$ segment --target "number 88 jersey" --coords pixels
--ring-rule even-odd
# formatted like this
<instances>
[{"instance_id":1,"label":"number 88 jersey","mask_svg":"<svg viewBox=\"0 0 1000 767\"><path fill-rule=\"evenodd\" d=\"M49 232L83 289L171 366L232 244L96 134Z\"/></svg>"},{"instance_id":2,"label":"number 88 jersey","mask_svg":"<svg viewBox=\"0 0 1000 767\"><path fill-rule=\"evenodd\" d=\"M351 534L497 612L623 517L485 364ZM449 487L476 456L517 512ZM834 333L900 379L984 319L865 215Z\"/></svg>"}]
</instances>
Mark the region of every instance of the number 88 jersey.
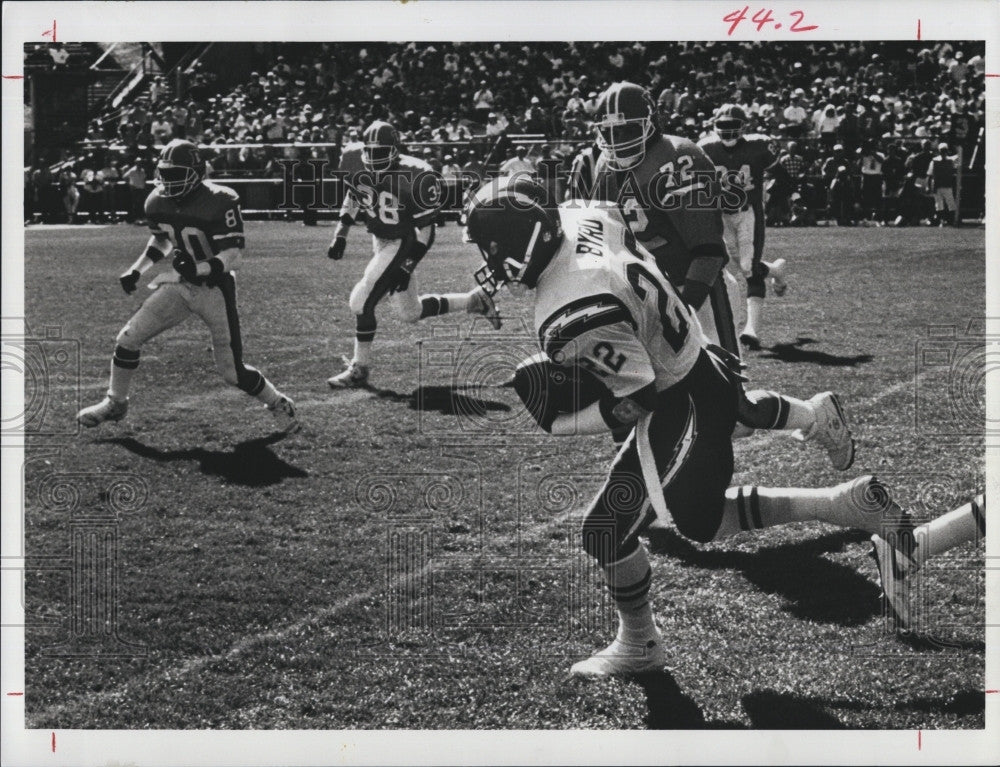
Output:
<instances>
[{"instance_id":1,"label":"number 88 jersey","mask_svg":"<svg viewBox=\"0 0 1000 767\"><path fill-rule=\"evenodd\" d=\"M627 397L651 385L660 392L683 379L695 364L705 341L698 321L657 268L653 256L635 243L635 239L618 210L606 204L571 201L558 208L565 239L539 279L536 292L535 321L541 348L555 364L568 367L578 365L597 375L616 397Z\"/></svg>"},{"instance_id":2,"label":"number 88 jersey","mask_svg":"<svg viewBox=\"0 0 1000 767\"><path fill-rule=\"evenodd\" d=\"M340 170L349 185L342 211L355 217L359 211L364 214L368 231L376 237L387 240L398 240L417 229L433 224L442 203L440 176L428 162L402 153L391 168L378 172L366 170L362 161L363 144L357 143L346 147L341 157Z\"/></svg>"},{"instance_id":3,"label":"number 88 jersey","mask_svg":"<svg viewBox=\"0 0 1000 767\"><path fill-rule=\"evenodd\" d=\"M197 261L205 261L228 248L244 248L244 231L237 193L231 189L205 181L189 194L182 198L173 198L162 196L159 190L154 190L148 197L145 204L145 212L150 230L158 239L169 238L174 247L187 253Z\"/></svg>"}]
</instances>

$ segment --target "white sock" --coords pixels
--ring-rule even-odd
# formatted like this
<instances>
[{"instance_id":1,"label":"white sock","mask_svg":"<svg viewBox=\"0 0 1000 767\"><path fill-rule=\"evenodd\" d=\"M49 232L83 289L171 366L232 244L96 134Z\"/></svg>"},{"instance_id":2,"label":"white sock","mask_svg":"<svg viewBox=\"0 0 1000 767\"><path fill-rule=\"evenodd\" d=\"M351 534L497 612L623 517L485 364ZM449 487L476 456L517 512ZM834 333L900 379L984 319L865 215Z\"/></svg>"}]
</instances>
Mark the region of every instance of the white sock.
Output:
<instances>
[{"instance_id":1,"label":"white sock","mask_svg":"<svg viewBox=\"0 0 1000 767\"><path fill-rule=\"evenodd\" d=\"M789 407L785 430L800 430L804 433L808 433L814 426L816 422L815 408L811 403L785 395L781 395Z\"/></svg>"},{"instance_id":2,"label":"white sock","mask_svg":"<svg viewBox=\"0 0 1000 767\"><path fill-rule=\"evenodd\" d=\"M965 542L972 541L985 534L985 515L983 497L979 496L974 501L915 528L913 532L917 547L913 557L919 562L942 553Z\"/></svg>"},{"instance_id":3,"label":"white sock","mask_svg":"<svg viewBox=\"0 0 1000 767\"><path fill-rule=\"evenodd\" d=\"M269 407L274 407L283 396L265 376L264 381L264 388L257 394L253 396L257 399Z\"/></svg>"},{"instance_id":4,"label":"white sock","mask_svg":"<svg viewBox=\"0 0 1000 767\"><path fill-rule=\"evenodd\" d=\"M644 547L640 544L637 550L618 561L606 564L603 568L610 593L616 604L620 620L617 637L621 641L631 643L642 643L659 635L653 621L648 595L651 578L651 568Z\"/></svg>"},{"instance_id":5,"label":"white sock","mask_svg":"<svg viewBox=\"0 0 1000 767\"><path fill-rule=\"evenodd\" d=\"M128 399L131 383L138 367L139 355L138 350L129 350L117 345L116 347L111 366L108 396L116 400L124 401Z\"/></svg>"},{"instance_id":6,"label":"white sock","mask_svg":"<svg viewBox=\"0 0 1000 767\"><path fill-rule=\"evenodd\" d=\"M757 296L747 297L747 321L743 332L755 336L759 335L757 329L761 318L763 303L763 299Z\"/></svg>"},{"instance_id":7,"label":"white sock","mask_svg":"<svg viewBox=\"0 0 1000 767\"><path fill-rule=\"evenodd\" d=\"M355 338L353 360L356 365L367 366L370 364L372 341L361 341Z\"/></svg>"},{"instance_id":8,"label":"white sock","mask_svg":"<svg viewBox=\"0 0 1000 767\"><path fill-rule=\"evenodd\" d=\"M831 488L771 488L752 486L731 487L727 490L722 522L713 540L719 540L743 531L761 529L789 523L808 521L821 521L844 527L858 527L859 514L878 513L877 509L863 510L850 500L849 493L857 480L853 480Z\"/></svg>"}]
</instances>

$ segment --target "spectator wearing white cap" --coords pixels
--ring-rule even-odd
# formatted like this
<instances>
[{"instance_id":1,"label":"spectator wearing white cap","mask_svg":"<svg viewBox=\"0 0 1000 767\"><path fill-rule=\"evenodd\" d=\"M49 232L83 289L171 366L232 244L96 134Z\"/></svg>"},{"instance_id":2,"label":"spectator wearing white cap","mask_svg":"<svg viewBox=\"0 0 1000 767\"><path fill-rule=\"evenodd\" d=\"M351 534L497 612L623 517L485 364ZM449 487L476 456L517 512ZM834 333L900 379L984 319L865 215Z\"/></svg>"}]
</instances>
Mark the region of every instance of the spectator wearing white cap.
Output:
<instances>
[{"instance_id":1,"label":"spectator wearing white cap","mask_svg":"<svg viewBox=\"0 0 1000 767\"><path fill-rule=\"evenodd\" d=\"M509 123L504 115L493 112L489 112L485 131L487 136L494 137L501 135L507 128Z\"/></svg>"}]
</instances>

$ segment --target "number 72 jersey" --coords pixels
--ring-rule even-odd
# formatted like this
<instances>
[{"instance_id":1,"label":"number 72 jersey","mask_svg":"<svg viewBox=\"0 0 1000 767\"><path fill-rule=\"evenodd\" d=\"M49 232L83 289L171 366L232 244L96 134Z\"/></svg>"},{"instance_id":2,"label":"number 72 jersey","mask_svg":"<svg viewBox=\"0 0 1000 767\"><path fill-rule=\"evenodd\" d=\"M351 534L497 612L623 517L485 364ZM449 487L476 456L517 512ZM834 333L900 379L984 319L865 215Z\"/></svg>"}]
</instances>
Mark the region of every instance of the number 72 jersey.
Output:
<instances>
[{"instance_id":1,"label":"number 72 jersey","mask_svg":"<svg viewBox=\"0 0 1000 767\"><path fill-rule=\"evenodd\" d=\"M541 348L554 363L567 367L580 365L598 376L616 397L627 397L651 385L659 392L682 380L694 365L705 342L700 325L655 264L654 256L637 244L619 211L605 204L571 201L558 208L565 237L559 250L539 280L536 292L535 322Z\"/></svg>"},{"instance_id":2,"label":"number 72 jersey","mask_svg":"<svg viewBox=\"0 0 1000 767\"><path fill-rule=\"evenodd\" d=\"M158 190L152 191L145 202L145 211L150 230L159 239L168 238L174 247L187 253L197 261L205 261L228 248L244 248L244 233L238 194L231 189L208 182L204 182L186 197L179 200L162 196Z\"/></svg>"}]
</instances>

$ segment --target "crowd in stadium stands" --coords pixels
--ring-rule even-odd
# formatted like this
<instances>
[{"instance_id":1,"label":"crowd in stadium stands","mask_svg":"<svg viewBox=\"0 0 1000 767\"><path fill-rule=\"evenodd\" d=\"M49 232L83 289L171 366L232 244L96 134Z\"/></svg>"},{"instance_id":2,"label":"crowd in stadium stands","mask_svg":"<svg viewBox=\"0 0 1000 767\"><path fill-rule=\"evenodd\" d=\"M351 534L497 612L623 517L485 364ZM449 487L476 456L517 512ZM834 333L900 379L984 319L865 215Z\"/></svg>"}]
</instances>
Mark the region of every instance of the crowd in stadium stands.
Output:
<instances>
[{"instance_id":1,"label":"crowd in stadium stands","mask_svg":"<svg viewBox=\"0 0 1000 767\"><path fill-rule=\"evenodd\" d=\"M104 183L139 163L149 178L156 147L177 136L201 143L242 145L209 153L215 176L282 177L281 159L326 158L335 166L341 147L376 117L393 122L412 149L445 174L513 161L553 163L565 175L577 149L593 137L591 126L599 92L613 81L630 80L648 87L657 104L663 131L697 139L711 131L712 113L723 103L741 103L752 117L751 130L773 137L782 170L770 183L768 217L772 224L810 224L817 209L825 208L843 225L860 221L914 223L932 219L925 184L932 157L941 150L950 161L983 164L982 129L985 111L983 44L880 42L744 43L452 43L270 44L261 48L260 67L246 82L224 93L214 87L212 74L193 68L184 94L173 93L162 78L123 112L94 121L88 136L94 147L115 143L126 147L113 155L94 149L69 172L92 172ZM502 137L524 135L529 152ZM96 181L87 195L92 208L100 198ZM305 143L330 144L326 147L272 146Z\"/></svg>"}]
</instances>

